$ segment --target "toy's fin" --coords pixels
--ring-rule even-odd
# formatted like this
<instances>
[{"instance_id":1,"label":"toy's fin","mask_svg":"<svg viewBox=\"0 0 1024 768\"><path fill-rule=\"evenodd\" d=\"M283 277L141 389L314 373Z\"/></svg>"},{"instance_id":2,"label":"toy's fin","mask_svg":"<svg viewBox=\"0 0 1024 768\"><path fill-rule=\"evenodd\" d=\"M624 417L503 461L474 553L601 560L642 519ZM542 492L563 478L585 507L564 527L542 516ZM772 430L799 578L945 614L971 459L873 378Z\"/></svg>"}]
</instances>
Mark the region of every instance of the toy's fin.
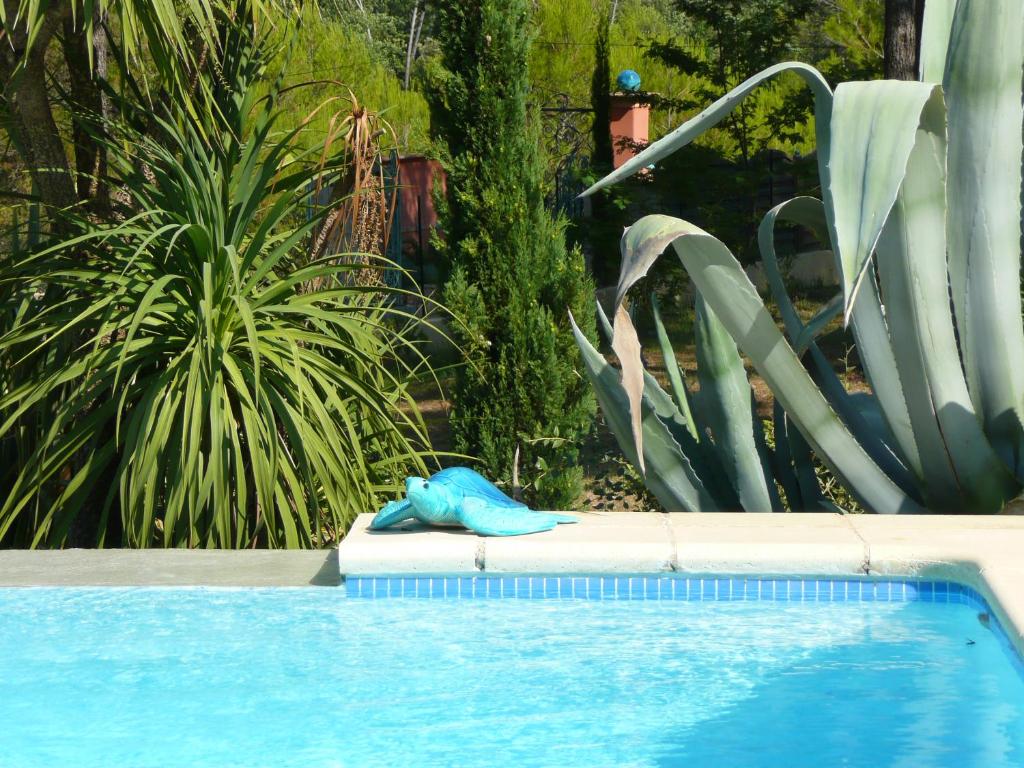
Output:
<instances>
[{"instance_id":1,"label":"toy's fin","mask_svg":"<svg viewBox=\"0 0 1024 768\"><path fill-rule=\"evenodd\" d=\"M378 512L370 523L369 528L372 530L379 530L390 526L408 519L413 519L415 515L411 503L407 500L396 500L388 503Z\"/></svg>"},{"instance_id":2,"label":"toy's fin","mask_svg":"<svg viewBox=\"0 0 1024 768\"><path fill-rule=\"evenodd\" d=\"M460 521L467 528L481 535L490 536L512 536L529 534L553 529L560 522L576 522L575 518L567 516L533 512L523 509L511 509L490 504L482 499L465 499L459 515Z\"/></svg>"},{"instance_id":3,"label":"toy's fin","mask_svg":"<svg viewBox=\"0 0 1024 768\"><path fill-rule=\"evenodd\" d=\"M525 509L525 505L509 497L492 483L473 470L465 467L453 467L440 471L430 478L430 482L457 488L462 491L463 495L483 497L495 505L510 508Z\"/></svg>"},{"instance_id":4,"label":"toy's fin","mask_svg":"<svg viewBox=\"0 0 1024 768\"><path fill-rule=\"evenodd\" d=\"M579 522L579 520L576 516L558 513L538 512L533 514L540 514L555 519L556 522L562 524L570 524Z\"/></svg>"}]
</instances>

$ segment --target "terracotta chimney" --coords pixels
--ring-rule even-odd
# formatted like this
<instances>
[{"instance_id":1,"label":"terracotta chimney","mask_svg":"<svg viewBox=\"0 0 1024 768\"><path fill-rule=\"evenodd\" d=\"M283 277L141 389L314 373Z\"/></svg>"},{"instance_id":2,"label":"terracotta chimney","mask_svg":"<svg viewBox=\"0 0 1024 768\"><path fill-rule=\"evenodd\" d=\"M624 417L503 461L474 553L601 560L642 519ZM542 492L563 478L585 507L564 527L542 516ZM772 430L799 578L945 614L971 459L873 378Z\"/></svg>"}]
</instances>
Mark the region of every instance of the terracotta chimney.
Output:
<instances>
[{"instance_id":1,"label":"terracotta chimney","mask_svg":"<svg viewBox=\"0 0 1024 768\"><path fill-rule=\"evenodd\" d=\"M650 105L645 94L639 93L625 93L619 92L610 95L610 129L613 151L613 167L618 168L645 147L649 140L649 121Z\"/></svg>"}]
</instances>

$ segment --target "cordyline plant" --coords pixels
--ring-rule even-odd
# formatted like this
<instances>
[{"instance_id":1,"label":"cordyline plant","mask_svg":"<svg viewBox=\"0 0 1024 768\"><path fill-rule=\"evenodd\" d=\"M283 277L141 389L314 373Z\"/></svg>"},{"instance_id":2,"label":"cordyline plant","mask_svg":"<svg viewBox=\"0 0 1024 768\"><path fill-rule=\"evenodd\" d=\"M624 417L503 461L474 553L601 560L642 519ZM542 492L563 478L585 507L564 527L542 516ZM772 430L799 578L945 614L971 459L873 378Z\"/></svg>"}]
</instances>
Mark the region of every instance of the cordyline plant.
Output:
<instances>
[{"instance_id":1,"label":"cordyline plant","mask_svg":"<svg viewBox=\"0 0 1024 768\"><path fill-rule=\"evenodd\" d=\"M580 341L605 409L625 409L630 421L618 434L666 508L695 511L722 507L704 500L708 484L687 445L678 441L656 403L655 382L643 372L637 335L622 304L629 290L671 244L705 302L771 388L777 401L816 454L867 509L882 513L934 511L993 513L1020 493L1024 476L1024 341L1020 289L1021 247L1022 67L1024 60L1024 6L1017 0L927 0L922 38L920 82L884 81L842 83L833 92L815 68L786 62L756 75L588 190L593 192L660 160L721 121L755 87L784 71L798 74L814 92L818 164L823 200L799 196L772 209L762 221L759 241L772 292L780 309L788 341L779 330L736 259L718 239L690 223L666 216L647 216L623 236L613 343L623 375L610 377L587 344ZM813 341L832 307L805 327L787 296L775 260L773 232L777 220L806 226L831 243L843 289L835 306L851 328L873 395L868 399L849 396ZM723 426L712 421L702 438L724 447L735 490L758 484L759 464L748 441L730 442L726 431L747 418L748 404L735 401ZM673 418L683 411L677 397ZM657 488L669 477L671 488Z\"/></svg>"},{"instance_id":2,"label":"cordyline plant","mask_svg":"<svg viewBox=\"0 0 1024 768\"><path fill-rule=\"evenodd\" d=\"M278 85L259 101L254 86L272 57L271 42L241 16L226 19L204 76L214 104L208 109L171 105L167 119L155 116L156 133L141 133L127 125L106 130L123 220L104 223L66 211L60 237L14 257L0 273L0 287L14 310L0 339L0 452L0 545L61 546L73 541L135 546L294 547L321 544L336 537L357 513L376 506L378 492L394 489L406 473L424 473L425 430L405 383L417 358L405 335L411 319L396 308L394 289L362 287L343 277L357 266L339 263L335 254L309 253L330 209L308 214L310 199L323 177L337 178L342 169L328 146L301 147L299 130L276 130Z\"/></svg>"}]
</instances>

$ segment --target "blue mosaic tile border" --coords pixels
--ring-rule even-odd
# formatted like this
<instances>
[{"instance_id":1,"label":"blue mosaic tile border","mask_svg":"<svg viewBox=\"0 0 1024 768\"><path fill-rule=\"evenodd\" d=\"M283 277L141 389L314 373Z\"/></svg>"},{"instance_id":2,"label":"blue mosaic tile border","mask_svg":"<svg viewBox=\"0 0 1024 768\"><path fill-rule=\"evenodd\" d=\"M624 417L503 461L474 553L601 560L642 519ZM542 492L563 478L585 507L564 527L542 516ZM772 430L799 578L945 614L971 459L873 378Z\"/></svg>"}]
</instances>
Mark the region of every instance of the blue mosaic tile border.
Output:
<instances>
[{"instance_id":1,"label":"blue mosaic tile border","mask_svg":"<svg viewBox=\"0 0 1024 768\"><path fill-rule=\"evenodd\" d=\"M989 627L1008 654L1019 674L1024 678L1024 657L1017 650L983 595L973 588L958 582L908 579L884 580L865 578L790 578L691 576L676 574L653 575L551 576L482 575L476 576L347 576L344 583L345 597L357 599L420 598L460 599L653 600L680 601L762 601L830 603L837 602L919 602L961 604L991 615Z\"/></svg>"},{"instance_id":2,"label":"blue mosaic tile border","mask_svg":"<svg viewBox=\"0 0 1024 768\"><path fill-rule=\"evenodd\" d=\"M652 600L713 601L877 602L901 602L914 601L967 604L987 611L985 598L971 587L950 581L796 578L719 577L670 575L535 576L348 576L344 582L347 597L373 599L402 597L463 599L500 598L527 599Z\"/></svg>"}]
</instances>

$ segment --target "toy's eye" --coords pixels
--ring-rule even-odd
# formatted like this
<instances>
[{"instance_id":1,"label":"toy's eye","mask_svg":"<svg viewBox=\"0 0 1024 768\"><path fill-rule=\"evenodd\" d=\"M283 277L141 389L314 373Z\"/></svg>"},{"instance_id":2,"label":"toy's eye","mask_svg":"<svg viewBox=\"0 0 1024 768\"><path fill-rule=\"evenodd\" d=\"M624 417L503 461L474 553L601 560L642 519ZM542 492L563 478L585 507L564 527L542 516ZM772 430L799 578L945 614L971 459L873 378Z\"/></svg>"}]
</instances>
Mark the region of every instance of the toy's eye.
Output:
<instances>
[{"instance_id":1,"label":"toy's eye","mask_svg":"<svg viewBox=\"0 0 1024 768\"><path fill-rule=\"evenodd\" d=\"M425 488L429 488L429 481L425 481L423 487Z\"/></svg>"}]
</instances>

